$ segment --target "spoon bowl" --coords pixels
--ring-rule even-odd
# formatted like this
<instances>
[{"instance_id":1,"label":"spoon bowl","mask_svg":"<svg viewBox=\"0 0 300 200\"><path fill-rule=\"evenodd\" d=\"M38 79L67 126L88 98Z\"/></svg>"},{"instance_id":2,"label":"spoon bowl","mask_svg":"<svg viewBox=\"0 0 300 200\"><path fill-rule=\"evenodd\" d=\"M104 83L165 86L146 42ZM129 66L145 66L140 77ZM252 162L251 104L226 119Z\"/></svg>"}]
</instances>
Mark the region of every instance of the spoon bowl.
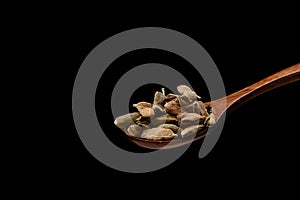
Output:
<instances>
[{"instance_id":1,"label":"spoon bowl","mask_svg":"<svg viewBox=\"0 0 300 200\"><path fill-rule=\"evenodd\" d=\"M184 138L175 138L171 140L150 140L142 138L137 137L129 136L126 130L125 132L129 139L130 140L137 145L144 148L158 150L156 149L168 148L166 149L174 148L191 143L192 142L200 139L207 135L206 134L208 130L208 128L204 128L206 129L201 129L201 130L197 132L196 136L191 136Z\"/></svg>"},{"instance_id":2,"label":"spoon bowl","mask_svg":"<svg viewBox=\"0 0 300 200\"><path fill-rule=\"evenodd\" d=\"M149 149L157 149L166 148L166 149L179 147L190 143L204 137L209 133L213 133L215 128L218 126L218 122L225 112L235 109L242 105L249 100L266 92L279 87L287 84L293 82L300 80L300 63L282 70L255 83L238 91L227 96L219 99L204 103L205 106L211 106L215 116L216 124L212 127L207 128L200 131L196 135L185 138L175 138L171 140L151 140L129 136L125 129L126 134L131 141L141 147ZM209 132L208 129L212 129Z\"/></svg>"}]
</instances>

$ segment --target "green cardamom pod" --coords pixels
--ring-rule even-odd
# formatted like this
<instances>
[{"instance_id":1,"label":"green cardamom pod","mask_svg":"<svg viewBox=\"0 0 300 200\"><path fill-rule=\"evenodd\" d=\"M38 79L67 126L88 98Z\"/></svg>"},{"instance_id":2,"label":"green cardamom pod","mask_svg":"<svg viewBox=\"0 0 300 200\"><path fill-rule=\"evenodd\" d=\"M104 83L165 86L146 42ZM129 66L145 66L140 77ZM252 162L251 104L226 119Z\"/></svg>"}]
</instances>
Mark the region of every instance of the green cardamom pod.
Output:
<instances>
[{"instance_id":1,"label":"green cardamom pod","mask_svg":"<svg viewBox=\"0 0 300 200\"><path fill-rule=\"evenodd\" d=\"M178 124L178 121L176 117L168 114L164 115L162 115L151 119L151 123L150 124L151 126L155 126L167 123L170 124Z\"/></svg>"},{"instance_id":2,"label":"green cardamom pod","mask_svg":"<svg viewBox=\"0 0 300 200\"><path fill-rule=\"evenodd\" d=\"M136 104L133 104L133 107L136 107L141 115L144 117L152 117L154 114L154 112L152 108L152 104L147 102L140 102Z\"/></svg>"},{"instance_id":3,"label":"green cardamom pod","mask_svg":"<svg viewBox=\"0 0 300 200\"><path fill-rule=\"evenodd\" d=\"M151 128L153 129L148 129L143 131L141 135L141 139L142 138L150 140L168 140L173 138L178 135L174 134L172 130L163 128Z\"/></svg>"},{"instance_id":4,"label":"green cardamom pod","mask_svg":"<svg viewBox=\"0 0 300 200\"><path fill-rule=\"evenodd\" d=\"M181 109L180 104L178 98L177 98L175 99L174 99L168 102L164 105L166 112L173 115L176 115L181 112Z\"/></svg>"},{"instance_id":5,"label":"green cardamom pod","mask_svg":"<svg viewBox=\"0 0 300 200\"><path fill-rule=\"evenodd\" d=\"M117 117L114 122L115 125L122 129L126 128L133 124L136 120L136 119L140 117L140 113L138 112L133 112L135 113L131 113Z\"/></svg>"},{"instance_id":6,"label":"green cardamom pod","mask_svg":"<svg viewBox=\"0 0 300 200\"><path fill-rule=\"evenodd\" d=\"M140 137L142 132L145 128L141 127L137 125L132 125L128 127L127 132L129 136L138 137Z\"/></svg>"},{"instance_id":7,"label":"green cardamom pod","mask_svg":"<svg viewBox=\"0 0 300 200\"><path fill-rule=\"evenodd\" d=\"M155 92L153 104L157 105L158 104L162 104L163 102L166 98L164 94L160 92L156 91L158 92Z\"/></svg>"},{"instance_id":8,"label":"green cardamom pod","mask_svg":"<svg viewBox=\"0 0 300 200\"><path fill-rule=\"evenodd\" d=\"M173 124L162 124L157 127L159 128L164 128L172 130L174 133L177 133L181 131L182 129L179 127Z\"/></svg>"},{"instance_id":9,"label":"green cardamom pod","mask_svg":"<svg viewBox=\"0 0 300 200\"><path fill-rule=\"evenodd\" d=\"M190 126L182 130L180 134L182 138L184 138L195 134L199 131L204 128L204 125L193 125L195 126Z\"/></svg>"}]
</instances>

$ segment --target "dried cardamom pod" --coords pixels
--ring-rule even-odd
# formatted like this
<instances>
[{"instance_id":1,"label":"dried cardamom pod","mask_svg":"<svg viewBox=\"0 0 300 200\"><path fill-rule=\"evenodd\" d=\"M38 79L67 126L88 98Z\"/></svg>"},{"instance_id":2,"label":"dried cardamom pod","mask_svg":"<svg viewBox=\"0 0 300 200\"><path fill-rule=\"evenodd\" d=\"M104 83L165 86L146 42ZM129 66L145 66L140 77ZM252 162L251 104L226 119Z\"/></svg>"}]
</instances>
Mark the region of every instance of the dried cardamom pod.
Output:
<instances>
[{"instance_id":1,"label":"dried cardamom pod","mask_svg":"<svg viewBox=\"0 0 300 200\"><path fill-rule=\"evenodd\" d=\"M201 97L199 96L187 86L185 85L181 85L177 86L177 88L178 92L182 95L186 95L189 99L201 99Z\"/></svg>"},{"instance_id":2,"label":"dried cardamom pod","mask_svg":"<svg viewBox=\"0 0 300 200\"><path fill-rule=\"evenodd\" d=\"M114 122L115 125L122 129L126 128L133 124L136 120L136 119L140 117L140 113L138 112L133 112L135 113L131 113L117 117Z\"/></svg>"},{"instance_id":3,"label":"dried cardamom pod","mask_svg":"<svg viewBox=\"0 0 300 200\"><path fill-rule=\"evenodd\" d=\"M175 100L178 96L178 95L170 93L167 95L166 94L166 98L164 102L163 103L163 104L173 100L174 98Z\"/></svg>"},{"instance_id":4,"label":"dried cardamom pod","mask_svg":"<svg viewBox=\"0 0 300 200\"><path fill-rule=\"evenodd\" d=\"M144 117L148 117L148 118L153 116L154 115L154 111L152 109L152 104L147 102L140 102L136 104L133 104L133 107L136 107L141 115Z\"/></svg>"},{"instance_id":5,"label":"dried cardamom pod","mask_svg":"<svg viewBox=\"0 0 300 200\"><path fill-rule=\"evenodd\" d=\"M180 85L176 87L178 88L177 89L178 93L182 95L183 94L188 92L192 92L192 91L188 86L184 85Z\"/></svg>"},{"instance_id":6,"label":"dried cardamom pod","mask_svg":"<svg viewBox=\"0 0 300 200\"><path fill-rule=\"evenodd\" d=\"M182 94L184 95L180 95L178 98L180 103L180 106L184 106L182 107L186 106L191 105L189 104L193 103L193 99L192 101L186 94Z\"/></svg>"},{"instance_id":7,"label":"dried cardamom pod","mask_svg":"<svg viewBox=\"0 0 300 200\"><path fill-rule=\"evenodd\" d=\"M164 128L151 128L153 129L148 129L143 131L141 135L141 138L152 140L168 140L173 138L178 135L174 134L172 130Z\"/></svg>"},{"instance_id":8,"label":"dried cardamom pod","mask_svg":"<svg viewBox=\"0 0 300 200\"><path fill-rule=\"evenodd\" d=\"M153 104L156 104L154 105L158 104L162 104L163 102L166 98L164 94L160 92L156 91L158 92L155 92Z\"/></svg>"},{"instance_id":9,"label":"dried cardamom pod","mask_svg":"<svg viewBox=\"0 0 300 200\"><path fill-rule=\"evenodd\" d=\"M179 96L171 93L169 93L166 97L165 101L168 102L178 97Z\"/></svg>"},{"instance_id":10,"label":"dried cardamom pod","mask_svg":"<svg viewBox=\"0 0 300 200\"><path fill-rule=\"evenodd\" d=\"M195 134L199 131L204 128L204 125L193 125L195 126L190 126L182 130L180 134L182 138L186 138L184 137L190 136Z\"/></svg>"},{"instance_id":11,"label":"dried cardamom pod","mask_svg":"<svg viewBox=\"0 0 300 200\"><path fill-rule=\"evenodd\" d=\"M155 116L159 116L167 113L165 111L164 109L165 108L160 105L154 105L153 104L152 109L154 112L154 113Z\"/></svg>"},{"instance_id":12,"label":"dried cardamom pod","mask_svg":"<svg viewBox=\"0 0 300 200\"><path fill-rule=\"evenodd\" d=\"M197 122L205 120L205 117L200 115L196 113L181 113L177 115L178 122L179 120L182 124L183 123Z\"/></svg>"},{"instance_id":13,"label":"dried cardamom pod","mask_svg":"<svg viewBox=\"0 0 300 200\"><path fill-rule=\"evenodd\" d=\"M164 105L166 112L173 115L176 115L181 112L181 109L180 104L178 98L177 98L175 99L174 99L168 102Z\"/></svg>"},{"instance_id":14,"label":"dried cardamom pod","mask_svg":"<svg viewBox=\"0 0 300 200\"><path fill-rule=\"evenodd\" d=\"M172 130L174 133L177 133L183 130L179 127L173 124L162 124L157 127L159 128L164 128Z\"/></svg>"},{"instance_id":15,"label":"dried cardamom pod","mask_svg":"<svg viewBox=\"0 0 300 200\"><path fill-rule=\"evenodd\" d=\"M178 124L178 121L176 117L168 114L164 115L163 115L153 118L151 118L151 126L156 126L162 124L168 123L169 124Z\"/></svg>"},{"instance_id":16,"label":"dried cardamom pod","mask_svg":"<svg viewBox=\"0 0 300 200\"><path fill-rule=\"evenodd\" d=\"M129 136L138 137L140 137L143 130L144 130L146 129L137 125L132 125L128 127L127 132Z\"/></svg>"}]
</instances>

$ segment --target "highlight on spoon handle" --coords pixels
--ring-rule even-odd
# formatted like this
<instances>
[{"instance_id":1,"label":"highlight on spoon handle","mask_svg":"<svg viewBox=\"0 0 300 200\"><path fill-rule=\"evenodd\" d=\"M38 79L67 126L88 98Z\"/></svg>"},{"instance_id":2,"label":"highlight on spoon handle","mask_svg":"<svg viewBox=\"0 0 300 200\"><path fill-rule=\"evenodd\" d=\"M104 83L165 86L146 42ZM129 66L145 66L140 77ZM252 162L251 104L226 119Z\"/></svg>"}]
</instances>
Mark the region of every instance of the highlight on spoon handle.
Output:
<instances>
[{"instance_id":1,"label":"highlight on spoon handle","mask_svg":"<svg viewBox=\"0 0 300 200\"><path fill-rule=\"evenodd\" d=\"M300 63L280 71L257 82L237 92L232 94L227 97L227 104L230 103L234 103L231 101L237 100L247 95L252 95L247 98L252 98L266 92L270 90L278 87L295 81L300 80Z\"/></svg>"},{"instance_id":2,"label":"highlight on spoon handle","mask_svg":"<svg viewBox=\"0 0 300 200\"><path fill-rule=\"evenodd\" d=\"M241 104L257 96L275 88L285 85L289 83L294 82L300 80L300 63L297 64L282 70L259 81L249 86L223 98L213 101L212 100L212 104L218 105L215 109L215 113L217 119L218 118L231 106L236 103Z\"/></svg>"}]
</instances>

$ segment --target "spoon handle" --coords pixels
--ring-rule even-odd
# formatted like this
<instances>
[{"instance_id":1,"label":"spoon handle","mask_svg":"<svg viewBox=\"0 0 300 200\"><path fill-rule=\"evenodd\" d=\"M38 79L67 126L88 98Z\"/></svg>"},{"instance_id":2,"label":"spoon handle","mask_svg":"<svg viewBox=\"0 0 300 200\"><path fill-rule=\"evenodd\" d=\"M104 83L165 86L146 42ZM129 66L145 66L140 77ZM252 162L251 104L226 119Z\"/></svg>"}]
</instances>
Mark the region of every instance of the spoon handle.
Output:
<instances>
[{"instance_id":1,"label":"spoon handle","mask_svg":"<svg viewBox=\"0 0 300 200\"><path fill-rule=\"evenodd\" d=\"M240 105L249 100L257 96L275 88L285 85L289 83L294 82L300 80L300 63L295 65L294 65L278 72L263 79L247 87L218 100L212 101L212 104L218 105L215 110L216 118L219 118L228 108L234 104L238 104Z\"/></svg>"}]
</instances>

